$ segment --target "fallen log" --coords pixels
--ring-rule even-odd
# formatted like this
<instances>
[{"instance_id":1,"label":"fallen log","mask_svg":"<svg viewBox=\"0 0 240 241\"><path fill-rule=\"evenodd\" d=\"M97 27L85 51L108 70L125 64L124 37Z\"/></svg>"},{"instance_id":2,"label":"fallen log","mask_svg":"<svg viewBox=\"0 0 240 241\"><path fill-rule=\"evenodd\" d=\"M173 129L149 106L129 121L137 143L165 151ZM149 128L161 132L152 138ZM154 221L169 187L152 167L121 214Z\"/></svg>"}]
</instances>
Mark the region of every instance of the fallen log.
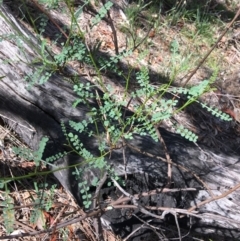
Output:
<instances>
[{"instance_id":1,"label":"fallen log","mask_svg":"<svg viewBox=\"0 0 240 241\"><path fill-rule=\"evenodd\" d=\"M127 201L132 209L138 209L132 213L139 213L142 207L156 216L150 217L156 226L163 225L170 215L184 216L183 220L179 217L179 222L183 227L203 233L215 233L221 236L240 238L240 194L239 157L235 155L227 155L223 153L216 153L203 146L197 146L174 134L161 129L161 134L165 142L172 161L172 189L178 189L175 194L170 192L164 193L163 191L167 182L167 162L163 146L159 143L154 142L149 136L141 136L135 135L133 140L127 142L112 151L105 159L113 168L118 175L128 174L133 176L126 184L125 190L132 195ZM0 33L2 41L0 43L0 77L4 77L0 81L0 116L20 137L32 150L36 150L42 137L47 136L49 139L44 156L48 157L64 150L66 139L62 130L61 121L69 128L68 124L69 120L81 121L88 118L89 106L79 104L77 108L71 107L76 97L71 83L65 82L60 74L54 74L46 83L29 87L29 83L25 81L24 77L37 70L38 66L32 64L33 59L38 56L38 44L34 37L25 29L16 20L2 5L0 9L4 15L0 17ZM55 161L52 165L52 170L64 168L53 173L63 186L71 192L81 205L82 201L78 186L78 182L72 174L73 169L67 168L83 161L78 155L69 155ZM133 216L129 224L126 215L128 208L118 209L116 203L112 210L108 211L104 214L105 219L109 220L116 233L126 236L139 225ZM87 149L97 157L98 150L101 140L93 136L78 135L82 142ZM95 176L100 177L100 170L92 168L83 174L82 179L91 183ZM116 187L102 189L101 194L107 193L117 200ZM21 47L6 34L14 34L16 38L20 33L26 40L21 42ZM186 188L196 188L195 192L185 191ZM132 240L139 240L143 235L132 237ZM150 190L156 190L156 195L149 195ZM124 149L127 165L123 161L123 151ZM80 82L87 83L87 79L81 78ZM134 202L138 200L140 204L134 206ZM103 130L100 123L98 129ZM93 100L92 105L98 106ZM147 217L145 212L143 219ZM147 191L148 195L144 196Z\"/></svg>"}]
</instances>

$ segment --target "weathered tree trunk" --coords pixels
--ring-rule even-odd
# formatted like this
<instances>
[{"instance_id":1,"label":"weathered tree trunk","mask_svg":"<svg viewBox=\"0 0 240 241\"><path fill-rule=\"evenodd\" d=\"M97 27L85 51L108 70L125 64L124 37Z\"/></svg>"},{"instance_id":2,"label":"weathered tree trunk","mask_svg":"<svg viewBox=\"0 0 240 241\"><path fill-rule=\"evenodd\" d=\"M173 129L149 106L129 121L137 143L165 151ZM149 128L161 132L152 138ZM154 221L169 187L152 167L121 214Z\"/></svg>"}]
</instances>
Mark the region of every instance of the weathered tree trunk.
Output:
<instances>
[{"instance_id":1,"label":"weathered tree trunk","mask_svg":"<svg viewBox=\"0 0 240 241\"><path fill-rule=\"evenodd\" d=\"M53 155L62 150L65 139L60 124L61 120L66 123L70 120L80 121L86 118L89 110L87 106L81 105L76 108L72 108L72 104L76 97L72 89L72 85L56 74L46 83L28 88L29 84L24 80L25 76L35 71L39 67L32 64L32 60L38 56L38 43L30 33L19 25L14 18L2 7L0 9L5 17L0 17L0 33L2 40L0 44L0 77L5 76L0 81L0 114L2 118L21 138L31 149L37 149L40 139L44 136L48 136L50 140L47 146L45 156ZM200 232L215 232L224 236L240 237L240 211L239 207L240 201L240 192L238 188L229 194L216 200L218 196L240 183L240 165L238 156L232 156L221 153L216 154L203 147L200 148L173 134L161 130L172 160L177 165L173 165L172 174L174 188L182 188L193 187L198 190L193 193L182 191L177 195L158 194L150 201L159 207L167 207L187 209L211 197L207 188L209 188L216 201L212 201L200 206L197 210L202 219L195 218L193 227ZM163 188L167 181L167 164L155 156L165 157L162 146L148 137L135 136L134 140L129 143L140 150L156 155L151 157L140 153L129 147L125 147L128 173L146 173L149 182L154 186L142 187L133 186L137 192L145 191L149 189ZM76 190L77 186L69 170L65 169L54 173L60 182L73 193L76 198L81 202L81 198ZM124 167L121 148L112 152L108 160L119 174L124 174ZM97 155L98 140L93 137L80 136L85 147ZM55 167L64 167L81 161L81 157L71 156L55 161ZM20 31L25 38L20 47L16 42ZM94 169L89 177L84 177L91 179L98 173ZM183 169L180 165L193 172L200 178L198 179L190 172ZM14 34L14 38L10 40L5 35ZM112 216L110 221L118 223ZM142 174L136 178L145 179ZM17 28L12 28L11 23ZM80 81L87 82L84 78Z\"/></svg>"}]
</instances>

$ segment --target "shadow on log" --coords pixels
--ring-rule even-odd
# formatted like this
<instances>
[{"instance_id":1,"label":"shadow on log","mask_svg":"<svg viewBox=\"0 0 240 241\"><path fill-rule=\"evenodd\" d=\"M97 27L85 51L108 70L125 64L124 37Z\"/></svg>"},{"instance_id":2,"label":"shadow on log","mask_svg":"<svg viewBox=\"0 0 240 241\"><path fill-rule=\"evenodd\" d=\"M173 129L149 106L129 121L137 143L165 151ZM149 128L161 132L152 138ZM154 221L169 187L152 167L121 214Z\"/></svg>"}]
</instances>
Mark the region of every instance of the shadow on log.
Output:
<instances>
[{"instance_id":1,"label":"shadow on log","mask_svg":"<svg viewBox=\"0 0 240 241\"><path fill-rule=\"evenodd\" d=\"M183 228L182 235L186 234L189 230L204 233L214 233L221 236L235 238L240 238L240 211L239 207L240 199L240 193L238 189L240 181L239 171L240 165L238 156L228 156L222 153L216 154L204 147L197 146L173 134L161 129L161 134L164 139L173 162L172 173L172 183L169 192L164 192L167 182L167 165L164 150L161 144L155 142L148 136L141 137L136 135L133 140L129 141L124 146L112 150L110 155L105 157L106 162L113 167L117 174L124 177L125 173L130 174L124 189L138 200L139 205L134 207L134 203L132 197L128 199L126 203L133 206L119 209L115 206L113 210L108 211L103 215L104 219L110 221L112 229L118 234L124 237L143 224L141 220L147 222L151 219L151 225L167 230L170 224L175 224L174 215L185 216L179 219L180 229ZM60 124L62 120L68 127L68 120L82 121L88 117L89 107L80 104L76 109L71 107L76 97L72 90L72 85L64 81L61 75L53 75L47 83L28 88L28 83L24 80L24 76L36 71L36 67L31 64L33 59L39 55L29 44L33 43L36 47L36 43L30 33L26 32L5 9L1 7L7 19L13 22L24 35L26 39L22 44L22 50L14 42L4 38L0 44L0 76L5 76L0 82L0 113L2 118L21 138L28 146L34 150L38 148L39 142L43 136L49 136L49 141L45 153L45 158L64 150L65 138ZM64 187L70 191L82 206L82 200L78 186L78 182L72 174L75 169L67 168L83 161L79 156L69 155L58 160L51 166L52 170L60 168L65 168L53 173ZM80 138L86 149L96 156L98 155L98 147L101 141L97 138L81 134ZM103 187L100 192L101 205L106 208L106 196L111 196L112 200L117 200L121 195L120 191L115 187ZM150 229L150 234L144 232L150 228L145 226L137 233L132 236L130 240L146 240L156 234ZM82 179L91 182L95 176L99 177L103 176L99 170L94 168L83 174ZM12 33L13 29L8 24L5 19L0 18L0 29L1 35ZM149 216L145 213L141 213L141 207L145 208L155 216ZM172 236L177 237L176 228L171 228ZM127 164L125 167L123 160L123 150L124 148ZM87 83L87 79L81 78L81 82ZM155 195L150 195L152 189L156 191ZM187 190L185 188L194 188L194 190ZM92 105L98 106L93 100ZM103 130L100 124L98 130ZM188 209L188 216L184 215ZM144 196L144 192L149 194Z\"/></svg>"}]
</instances>

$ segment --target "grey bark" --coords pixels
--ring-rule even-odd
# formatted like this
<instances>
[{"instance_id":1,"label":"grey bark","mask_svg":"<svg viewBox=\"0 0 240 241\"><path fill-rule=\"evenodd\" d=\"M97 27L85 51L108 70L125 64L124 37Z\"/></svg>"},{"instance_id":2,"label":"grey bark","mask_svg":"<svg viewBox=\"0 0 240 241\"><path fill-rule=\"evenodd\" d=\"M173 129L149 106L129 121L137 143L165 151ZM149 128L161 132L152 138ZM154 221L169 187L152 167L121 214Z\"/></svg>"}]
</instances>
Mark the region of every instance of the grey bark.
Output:
<instances>
[{"instance_id":1,"label":"grey bark","mask_svg":"<svg viewBox=\"0 0 240 241\"><path fill-rule=\"evenodd\" d=\"M39 67L32 64L33 59L37 57L40 48L34 37L25 29L1 6L0 10L4 13L5 18L0 17L0 34L2 38L0 45L0 77L5 76L0 81L0 114L2 118L21 138L31 149L36 150L40 141L43 136L48 136L50 140L47 146L45 156L53 155L63 150L65 139L59 122L63 121L67 124L68 120L86 120L89 110L87 106L81 105L76 108L71 107L76 97L72 89L72 84L63 80L62 76L54 74L46 84L36 85L29 89L29 83L25 82L24 77L35 71ZM222 153L217 154L202 146L200 148L174 134L161 130L162 135L165 141L173 162L183 166L198 175L217 197L240 182L239 172L240 168L239 157ZM199 207L199 214L205 215L203 219L195 219L195 229L201 232L216 232L221 235L226 236L239 237L240 223L240 193L238 189L227 196ZM149 157L130 148L126 147L127 173L131 174L142 173L137 179L145 177L152 186L150 187L142 180L138 181L146 186L136 187L137 180L132 184L136 191L144 191L149 189L162 188L166 183L167 164L154 157ZM210 197L208 191L192 174L173 166L172 175L175 188L195 187L197 191L192 194L182 191L179 196L158 194L151 201L160 206L180 207L186 209ZM135 136L134 140L129 143L145 152L165 158L164 151L160 143L156 143L148 136L143 137ZM68 168L54 173L65 188L71 191L80 203L81 201L77 184ZM118 174L123 175L124 171L122 149L112 151L111 157L105 158L114 168ZM86 134L80 137L86 148L96 155L99 142L95 137L88 138ZM55 162L52 169L66 166L76 163L81 162L81 158L77 156L69 156ZM92 170L83 177L90 180L95 176L100 174L96 170ZM20 32L25 38L21 42L21 49L16 42ZM5 35L14 34L15 38L9 40ZM115 223L114 214L110 214L110 220ZM81 81L87 83L86 79L82 78Z\"/></svg>"}]
</instances>

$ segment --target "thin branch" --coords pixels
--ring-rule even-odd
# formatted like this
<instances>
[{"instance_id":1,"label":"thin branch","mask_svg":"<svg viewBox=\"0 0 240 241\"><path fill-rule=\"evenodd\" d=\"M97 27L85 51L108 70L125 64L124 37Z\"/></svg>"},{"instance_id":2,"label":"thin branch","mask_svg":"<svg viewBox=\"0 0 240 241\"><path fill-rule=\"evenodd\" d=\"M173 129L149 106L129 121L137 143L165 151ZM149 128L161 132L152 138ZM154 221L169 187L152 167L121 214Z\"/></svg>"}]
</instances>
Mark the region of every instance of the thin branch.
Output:
<instances>
[{"instance_id":1,"label":"thin branch","mask_svg":"<svg viewBox=\"0 0 240 241\"><path fill-rule=\"evenodd\" d=\"M192 174L197 180L203 184L203 185L208 191L213 198L214 196L214 195L210 188L208 186L205 182L201 180L201 178L192 171L179 164L177 164L173 162L170 163L171 164L183 170ZM168 163L170 162L169 161L159 156L154 155L145 151L140 151L142 150L128 143L125 144L132 149L137 151L138 152L153 158L155 158L162 161L166 163Z\"/></svg>"},{"instance_id":2,"label":"thin branch","mask_svg":"<svg viewBox=\"0 0 240 241\"><path fill-rule=\"evenodd\" d=\"M41 12L43 12L49 19L57 28L65 37L67 40L69 37L65 32L57 23L46 10L47 9L43 9L45 8L43 7L35 0L31 0Z\"/></svg>"},{"instance_id":3,"label":"thin branch","mask_svg":"<svg viewBox=\"0 0 240 241\"><path fill-rule=\"evenodd\" d=\"M145 214L158 219L162 219L162 217L158 215L156 215L146 210L143 206L139 204L136 198L137 197L135 197L127 192L119 185L117 181L115 181L112 177L111 179L113 182L122 193L131 199L132 202L140 211L141 212Z\"/></svg>"},{"instance_id":4,"label":"thin branch","mask_svg":"<svg viewBox=\"0 0 240 241\"><path fill-rule=\"evenodd\" d=\"M97 237L99 241L104 241L103 232L103 230L101 220L99 215L96 216L93 221L93 225L95 229L96 233L96 237ZM102 187L107 179L107 173L105 172L103 176L99 182L95 192L93 203L93 209L95 209L97 205L98 202L97 202L99 198L99 194Z\"/></svg>"},{"instance_id":5,"label":"thin branch","mask_svg":"<svg viewBox=\"0 0 240 241\"><path fill-rule=\"evenodd\" d=\"M132 215L135 217L142 222L143 222L143 225L144 223L146 227L150 229L158 236L159 240L163 240L162 239L161 235L157 232L158 231L156 230L161 228L155 227L149 224L152 220L148 220L147 222L142 219L136 215L134 214Z\"/></svg>"},{"instance_id":6,"label":"thin branch","mask_svg":"<svg viewBox=\"0 0 240 241\"><path fill-rule=\"evenodd\" d=\"M206 200L199 203L195 206L194 206L187 210L190 212L201 206L210 202L218 200L223 198L235 191L240 188L240 183L234 186L234 187L218 196L214 196Z\"/></svg>"},{"instance_id":7,"label":"thin branch","mask_svg":"<svg viewBox=\"0 0 240 241\"><path fill-rule=\"evenodd\" d=\"M198 189L192 188L175 189L171 189L165 188L162 189L158 188L160 189L151 190L147 192L145 192L138 194L132 195L137 199L139 199L141 197L146 197L154 195L161 193L175 192L186 191L195 191ZM122 197L118 199L112 202L111 201L111 205L115 205L130 201L131 199L128 197L123 197L122 199Z\"/></svg>"},{"instance_id":8,"label":"thin branch","mask_svg":"<svg viewBox=\"0 0 240 241\"><path fill-rule=\"evenodd\" d=\"M182 241L181 231L179 225L176 213L175 211L174 213L172 213L175 218L175 220L178 232L179 237L179 241Z\"/></svg>"},{"instance_id":9,"label":"thin branch","mask_svg":"<svg viewBox=\"0 0 240 241\"><path fill-rule=\"evenodd\" d=\"M135 46L135 42L134 44L134 47L132 51L134 51L148 38L151 31L153 27L153 25L151 26L150 27L147 33L143 39Z\"/></svg>"},{"instance_id":10,"label":"thin branch","mask_svg":"<svg viewBox=\"0 0 240 241\"><path fill-rule=\"evenodd\" d=\"M116 30L111 17L110 12L111 11L107 10L108 22L112 30L113 35L113 39L115 50L115 54L118 55L119 55L118 41L117 36ZM102 4L105 5L106 3L106 1L105 0L101 0Z\"/></svg>"},{"instance_id":11,"label":"thin branch","mask_svg":"<svg viewBox=\"0 0 240 241\"><path fill-rule=\"evenodd\" d=\"M156 125L155 128L158 138L160 142L161 143L162 143L164 150L166 159L168 162L168 174L167 172L168 180L167 187L170 187L172 178L172 161L170 157L169 153L167 149L167 147L164 140L161 135L158 127Z\"/></svg>"},{"instance_id":12,"label":"thin branch","mask_svg":"<svg viewBox=\"0 0 240 241\"><path fill-rule=\"evenodd\" d=\"M125 147L122 148L123 156L124 166L124 170L125 174L124 172L125 178L125 182L127 179L127 174L126 170L127 166L127 162L126 158Z\"/></svg>"},{"instance_id":13,"label":"thin branch","mask_svg":"<svg viewBox=\"0 0 240 241\"><path fill-rule=\"evenodd\" d=\"M142 228L143 228L145 224L142 224L141 226L133 230L127 237L122 240L125 241L126 241L133 235ZM151 220L150 219L150 221L151 221Z\"/></svg>"},{"instance_id":14,"label":"thin branch","mask_svg":"<svg viewBox=\"0 0 240 241\"><path fill-rule=\"evenodd\" d=\"M237 12L232 20L226 28L224 32L221 35L216 42L212 47L207 53L197 66L192 72L184 83L183 86L183 87L186 86L186 85L197 71L205 61L211 53L216 47L223 37L227 32L233 24L238 17L239 17L240 13L240 6Z\"/></svg>"}]
</instances>

